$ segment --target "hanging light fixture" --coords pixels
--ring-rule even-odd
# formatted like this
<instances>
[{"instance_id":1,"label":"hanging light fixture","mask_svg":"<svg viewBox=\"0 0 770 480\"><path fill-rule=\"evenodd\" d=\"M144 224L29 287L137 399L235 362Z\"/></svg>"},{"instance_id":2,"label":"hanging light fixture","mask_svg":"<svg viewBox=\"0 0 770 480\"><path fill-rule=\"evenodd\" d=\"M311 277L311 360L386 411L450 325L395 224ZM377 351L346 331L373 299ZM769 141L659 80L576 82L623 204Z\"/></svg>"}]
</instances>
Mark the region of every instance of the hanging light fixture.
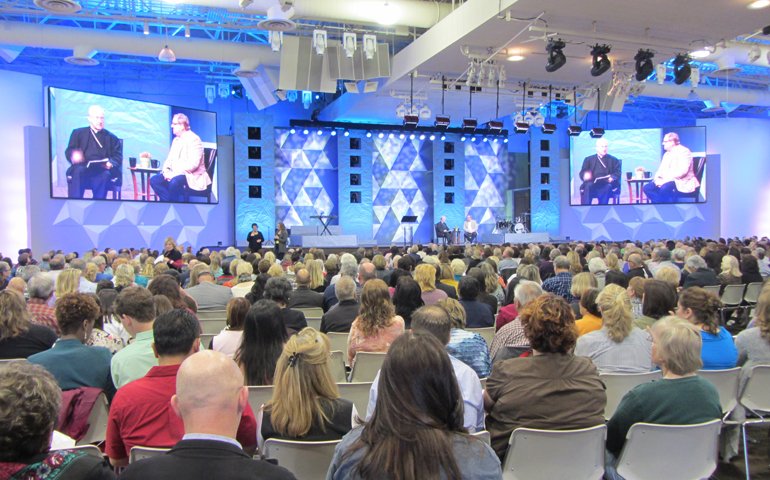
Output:
<instances>
[{"instance_id":1,"label":"hanging light fixture","mask_svg":"<svg viewBox=\"0 0 770 480\"><path fill-rule=\"evenodd\" d=\"M545 68L547 72L554 72L566 64L566 57L562 50L566 45L564 41L560 40L552 40L547 44L546 50L548 53L548 61Z\"/></svg>"},{"instance_id":2,"label":"hanging light fixture","mask_svg":"<svg viewBox=\"0 0 770 480\"><path fill-rule=\"evenodd\" d=\"M176 57L173 51L169 48L167 44L160 51L158 56L158 60L164 62L176 62ZM166 25L166 42L168 42L168 25Z\"/></svg>"},{"instance_id":3,"label":"hanging light fixture","mask_svg":"<svg viewBox=\"0 0 770 480\"><path fill-rule=\"evenodd\" d=\"M611 46L595 44L591 52L592 58L592 64L591 75L595 77L601 76L611 68L611 63L607 55L611 50Z\"/></svg>"},{"instance_id":4,"label":"hanging light fixture","mask_svg":"<svg viewBox=\"0 0 770 480\"><path fill-rule=\"evenodd\" d=\"M690 57L686 54L678 54L675 58L673 63L674 67L674 84L680 85L686 82L689 78L692 70L689 64Z\"/></svg>"},{"instance_id":5,"label":"hanging light fixture","mask_svg":"<svg viewBox=\"0 0 770 480\"><path fill-rule=\"evenodd\" d=\"M651 61L654 56L654 52L650 50L646 50L640 49L634 58L636 62L635 68L636 72L635 77L637 81L643 81L652 74L654 67L652 61Z\"/></svg>"}]
</instances>

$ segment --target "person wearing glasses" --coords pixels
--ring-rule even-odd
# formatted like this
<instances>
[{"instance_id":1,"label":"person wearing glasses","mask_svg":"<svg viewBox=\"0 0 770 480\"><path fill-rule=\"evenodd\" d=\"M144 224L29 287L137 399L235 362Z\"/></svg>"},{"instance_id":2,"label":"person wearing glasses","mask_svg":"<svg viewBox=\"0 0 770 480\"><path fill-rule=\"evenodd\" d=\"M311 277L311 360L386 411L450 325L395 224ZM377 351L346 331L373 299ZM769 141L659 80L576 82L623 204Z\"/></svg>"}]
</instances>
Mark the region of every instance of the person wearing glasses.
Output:
<instances>
[{"instance_id":1,"label":"person wearing glasses","mask_svg":"<svg viewBox=\"0 0 770 480\"><path fill-rule=\"evenodd\" d=\"M680 144L680 140L678 134L671 132L665 135L662 144L666 152L663 157L661 164L652 181L646 184L643 189L645 194L651 203L673 203L678 201L678 193L693 193L700 184L695 175L692 154L688 148Z\"/></svg>"},{"instance_id":2,"label":"person wearing glasses","mask_svg":"<svg viewBox=\"0 0 770 480\"><path fill-rule=\"evenodd\" d=\"M189 120L186 115L179 113L174 115L171 126L174 137L168 156L163 166L161 173L153 176L150 180L151 187L161 201L182 201L185 189L204 191L212 182L206 170L204 159L204 148L199 136L190 130Z\"/></svg>"},{"instance_id":3,"label":"person wearing glasses","mask_svg":"<svg viewBox=\"0 0 770 480\"><path fill-rule=\"evenodd\" d=\"M93 105L88 108L88 127L74 129L71 134L65 156L70 165L65 175L70 178L68 197L73 198L83 198L86 189L92 189L93 198L105 199L111 181L121 175L122 157L122 146L117 136L105 129L105 113L101 106Z\"/></svg>"}]
</instances>

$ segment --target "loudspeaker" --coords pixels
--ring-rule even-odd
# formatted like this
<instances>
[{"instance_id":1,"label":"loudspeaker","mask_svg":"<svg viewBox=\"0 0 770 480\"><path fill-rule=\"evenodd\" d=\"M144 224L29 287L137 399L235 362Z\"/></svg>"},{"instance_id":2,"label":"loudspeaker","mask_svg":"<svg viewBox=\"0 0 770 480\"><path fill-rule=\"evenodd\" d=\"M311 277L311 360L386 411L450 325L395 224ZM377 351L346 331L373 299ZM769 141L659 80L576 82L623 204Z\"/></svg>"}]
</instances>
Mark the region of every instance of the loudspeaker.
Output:
<instances>
[{"instance_id":1,"label":"loudspeaker","mask_svg":"<svg viewBox=\"0 0 770 480\"><path fill-rule=\"evenodd\" d=\"M317 55L311 37L285 36L281 50L281 62L278 89L283 90L307 90L315 92L335 93L337 89L337 82L329 76L328 60L332 49L332 43L339 43L330 41L324 55Z\"/></svg>"}]
</instances>

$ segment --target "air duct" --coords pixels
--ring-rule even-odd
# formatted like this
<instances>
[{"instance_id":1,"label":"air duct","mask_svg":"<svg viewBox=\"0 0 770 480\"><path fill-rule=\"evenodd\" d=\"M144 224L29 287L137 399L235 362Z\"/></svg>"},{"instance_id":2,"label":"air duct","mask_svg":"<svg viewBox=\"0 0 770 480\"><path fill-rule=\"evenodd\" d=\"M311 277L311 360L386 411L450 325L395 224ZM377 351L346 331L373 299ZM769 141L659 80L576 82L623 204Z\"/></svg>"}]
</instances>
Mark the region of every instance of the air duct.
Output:
<instances>
[{"instance_id":1,"label":"air duct","mask_svg":"<svg viewBox=\"0 0 770 480\"><path fill-rule=\"evenodd\" d=\"M92 58L97 52L97 50L90 46L85 45L81 45L73 48L73 55L65 58L64 60L68 63L80 66L94 66L99 64L99 62Z\"/></svg>"}]
</instances>

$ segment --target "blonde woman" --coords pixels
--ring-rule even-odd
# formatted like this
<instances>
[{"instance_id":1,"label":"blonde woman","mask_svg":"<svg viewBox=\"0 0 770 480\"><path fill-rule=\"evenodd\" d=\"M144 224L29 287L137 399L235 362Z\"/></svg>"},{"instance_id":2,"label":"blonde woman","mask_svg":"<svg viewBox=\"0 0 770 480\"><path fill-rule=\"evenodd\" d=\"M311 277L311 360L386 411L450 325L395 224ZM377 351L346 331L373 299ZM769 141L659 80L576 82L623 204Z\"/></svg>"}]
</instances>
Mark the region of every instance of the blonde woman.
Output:
<instances>
[{"instance_id":1,"label":"blonde woman","mask_svg":"<svg viewBox=\"0 0 770 480\"><path fill-rule=\"evenodd\" d=\"M633 277L629 282L629 287L627 288L627 292L631 300L632 308L632 314L635 320L642 318L644 316L643 311L644 286L647 281L647 279L640 277Z\"/></svg>"},{"instance_id":2,"label":"blonde woman","mask_svg":"<svg viewBox=\"0 0 770 480\"><path fill-rule=\"evenodd\" d=\"M86 266L85 278L90 282L95 283L97 273L99 273L97 265L93 263L87 263Z\"/></svg>"},{"instance_id":3,"label":"blonde woman","mask_svg":"<svg viewBox=\"0 0 770 480\"><path fill-rule=\"evenodd\" d=\"M310 283L308 287L311 290L321 293L323 293L325 289L324 284L323 268L323 264L320 259L318 259L307 263L307 269L310 276Z\"/></svg>"},{"instance_id":4,"label":"blonde woman","mask_svg":"<svg viewBox=\"0 0 770 480\"><path fill-rule=\"evenodd\" d=\"M251 263L244 261L239 263L236 270L236 275L233 281L233 286L231 290L234 297L245 297L246 294L250 292L254 284L252 279L253 267Z\"/></svg>"},{"instance_id":5,"label":"blonde woman","mask_svg":"<svg viewBox=\"0 0 770 480\"><path fill-rule=\"evenodd\" d=\"M575 355L589 357L596 366L600 373L638 373L649 372L652 368L651 353L652 345L646 332L634 326L630 298L624 288L614 284L606 286L598 296L597 303L601 312L603 325L601 329L583 335L578 338L575 350Z\"/></svg>"},{"instance_id":6,"label":"blonde woman","mask_svg":"<svg viewBox=\"0 0 770 480\"><path fill-rule=\"evenodd\" d=\"M435 305L445 310L452 321L452 325L449 342L446 346L448 353L472 368L479 378L487 378L491 370L491 360L488 344L480 334L466 330L466 323L467 319L465 309L457 300L450 298L444 298L437 301Z\"/></svg>"},{"instance_id":7,"label":"blonde woman","mask_svg":"<svg viewBox=\"0 0 770 480\"><path fill-rule=\"evenodd\" d=\"M60 298L69 293L78 292L79 288L82 271L78 269L67 269L57 276L55 295L57 299Z\"/></svg>"},{"instance_id":8,"label":"blonde woman","mask_svg":"<svg viewBox=\"0 0 770 480\"><path fill-rule=\"evenodd\" d=\"M204 263L199 263L194 265L190 273L189 282L186 288L190 288L199 285L199 272L203 270L209 270L209 266Z\"/></svg>"},{"instance_id":9,"label":"blonde woman","mask_svg":"<svg viewBox=\"0 0 770 480\"><path fill-rule=\"evenodd\" d=\"M612 253L611 253L606 257L605 262L608 270L615 270L622 271L621 269L619 260L616 254Z\"/></svg>"},{"instance_id":10,"label":"blonde woman","mask_svg":"<svg viewBox=\"0 0 770 480\"><path fill-rule=\"evenodd\" d=\"M405 326L403 318L396 314L387 285L382 280L374 279L366 282L362 291L360 304L359 315L352 323L347 343L348 353L348 362L352 367L357 352L386 352L393 340L404 332Z\"/></svg>"},{"instance_id":11,"label":"blonde woman","mask_svg":"<svg viewBox=\"0 0 770 480\"><path fill-rule=\"evenodd\" d=\"M140 275L147 279L152 279L154 276L154 267L155 257L148 256L145 261L141 270Z\"/></svg>"},{"instance_id":12,"label":"blonde woman","mask_svg":"<svg viewBox=\"0 0 770 480\"><path fill-rule=\"evenodd\" d=\"M276 259L275 255L273 251L267 251L264 256L264 259L268 260L271 264L275 264L276 260Z\"/></svg>"},{"instance_id":13,"label":"blonde woman","mask_svg":"<svg viewBox=\"0 0 770 480\"><path fill-rule=\"evenodd\" d=\"M723 293L727 285L736 284L742 284L742 275L739 262L737 258L731 255L726 255L722 258L721 267L721 273L717 276L720 286L720 295Z\"/></svg>"},{"instance_id":14,"label":"blonde woman","mask_svg":"<svg viewBox=\"0 0 770 480\"><path fill-rule=\"evenodd\" d=\"M434 266L427 264L420 264L415 271L414 278L418 283L422 292L421 296L424 303L424 305L433 305L437 300L449 297L444 291L436 289L435 284L436 270Z\"/></svg>"},{"instance_id":15,"label":"blonde woman","mask_svg":"<svg viewBox=\"0 0 770 480\"><path fill-rule=\"evenodd\" d=\"M590 289L594 289L598 288L598 283L596 277L590 273L586 272L582 272L572 277L572 286L570 292L576 300L571 303L570 305L577 321L582 318L582 314L580 310L580 299L584 292Z\"/></svg>"},{"instance_id":16,"label":"blonde woman","mask_svg":"<svg viewBox=\"0 0 770 480\"><path fill-rule=\"evenodd\" d=\"M505 298L505 291L500 283L500 278L497 274L496 269L496 263L494 266L491 262L485 261L477 266L485 273L485 283L482 287L486 292L493 295L496 299L499 306L503 305Z\"/></svg>"},{"instance_id":17,"label":"blonde woman","mask_svg":"<svg viewBox=\"0 0 770 480\"><path fill-rule=\"evenodd\" d=\"M457 290L458 286L458 282L455 278L452 268L449 264L443 264L439 267L441 268L440 278L440 282L450 286Z\"/></svg>"},{"instance_id":18,"label":"blonde woman","mask_svg":"<svg viewBox=\"0 0 770 480\"><path fill-rule=\"evenodd\" d=\"M181 267L182 254L179 250L179 246L173 237L167 237L164 241L164 251L162 255L166 264L171 268L175 268L180 269Z\"/></svg>"},{"instance_id":19,"label":"blonde woman","mask_svg":"<svg viewBox=\"0 0 770 480\"><path fill-rule=\"evenodd\" d=\"M285 274L281 266L277 264L273 264L270 268L267 273L272 277L281 277Z\"/></svg>"},{"instance_id":20,"label":"blonde woman","mask_svg":"<svg viewBox=\"0 0 770 480\"><path fill-rule=\"evenodd\" d=\"M517 269L517 278L533 281L539 285L542 285L541 276L540 278L539 270L536 266L532 265L520 265Z\"/></svg>"},{"instance_id":21,"label":"blonde woman","mask_svg":"<svg viewBox=\"0 0 770 480\"><path fill-rule=\"evenodd\" d=\"M329 338L310 327L306 327L287 341L282 353L277 362L275 371L273 397L258 414L258 446L263 449L264 441L272 438L289 440L312 441L324 441L339 440L350 431L358 415L351 401L340 399L337 386L332 376L329 365L330 345Z\"/></svg>"},{"instance_id":22,"label":"blonde woman","mask_svg":"<svg viewBox=\"0 0 770 480\"><path fill-rule=\"evenodd\" d=\"M134 285L135 276L133 267L127 264L120 264L115 270L115 275L113 281L115 286L115 290L119 292L124 288L129 287Z\"/></svg>"},{"instance_id":23,"label":"blonde woman","mask_svg":"<svg viewBox=\"0 0 770 480\"><path fill-rule=\"evenodd\" d=\"M583 272L583 268L580 259L579 255L574 251L570 251L566 255L570 262L570 268L569 272L573 277Z\"/></svg>"},{"instance_id":24,"label":"blonde woman","mask_svg":"<svg viewBox=\"0 0 770 480\"><path fill-rule=\"evenodd\" d=\"M217 252L215 251L210 254L210 262L209 268L216 278L217 278L223 274L221 266L221 262L222 256Z\"/></svg>"}]
</instances>

